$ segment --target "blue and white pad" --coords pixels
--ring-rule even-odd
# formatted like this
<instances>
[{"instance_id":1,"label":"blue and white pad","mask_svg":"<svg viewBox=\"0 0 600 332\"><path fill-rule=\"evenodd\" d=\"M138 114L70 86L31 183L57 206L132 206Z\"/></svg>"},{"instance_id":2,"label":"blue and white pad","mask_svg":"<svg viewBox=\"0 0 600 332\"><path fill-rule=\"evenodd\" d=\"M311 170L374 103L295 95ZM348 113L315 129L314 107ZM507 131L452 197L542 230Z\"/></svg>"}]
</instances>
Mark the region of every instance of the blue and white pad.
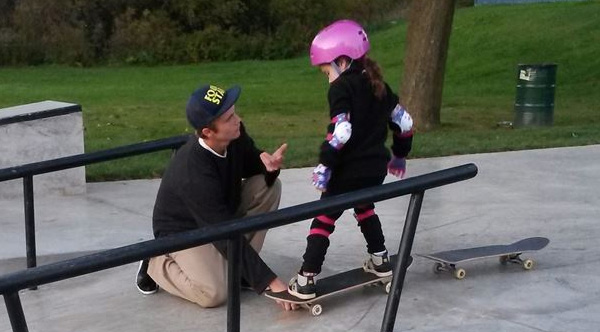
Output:
<instances>
[{"instance_id":1,"label":"blue and white pad","mask_svg":"<svg viewBox=\"0 0 600 332\"><path fill-rule=\"evenodd\" d=\"M332 118L332 121L335 125L333 133L329 135L327 139L329 143L334 149L339 150L347 143L351 136L352 132L352 126L349 121L349 117L347 113L342 113Z\"/></svg>"},{"instance_id":2,"label":"blue and white pad","mask_svg":"<svg viewBox=\"0 0 600 332\"><path fill-rule=\"evenodd\" d=\"M412 132L413 122L412 118L410 115L402 105L397 104L391 114L391 118L394 123L400 128L402 134L406 134Z\"/></svg>"}]
</instances>

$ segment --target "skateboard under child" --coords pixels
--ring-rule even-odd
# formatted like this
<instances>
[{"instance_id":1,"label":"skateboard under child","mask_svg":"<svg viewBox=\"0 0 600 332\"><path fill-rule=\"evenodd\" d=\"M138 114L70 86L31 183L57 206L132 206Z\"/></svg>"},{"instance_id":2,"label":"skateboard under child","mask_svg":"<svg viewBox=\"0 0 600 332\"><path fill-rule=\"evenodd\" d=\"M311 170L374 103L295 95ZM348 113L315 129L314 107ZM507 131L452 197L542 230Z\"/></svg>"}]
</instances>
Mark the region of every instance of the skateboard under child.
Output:
<instances>
[{"instance_id":1,"label":"skateboard under child","mask_svg":"<svg viewBox=\"0 0 600 332\"><path fill-rule=\"evenodd\" d=\"M529 270L533 268L535 263L532 259L525 259L521 257L521 253L540 250L547 246L549 239L542 237L531 237L506 245L494 245L454 250L437 252L430 254L414 254L417 256L423 257L435 261L434 266L434 273L440 273L445 271L452 273L455 278L459 280L465 278L466 274L465 269L456 267L456 265L463 262L491 257L498 257L501 264L505 265L509 263L513 263L521 265L525 270Z\"/></svg>"},{"instance_id":2,"label":"skateboard under child","mask_svg":"<svg viewBox=\"0 0 600 332\"><path fill-rule=\"evenodd\" d=\"M322 305L317 303L324 298L333 295L354 289L364 286L378 285L384 286L387 294L391 289L392 276L383 277L379 277L374 274L364 271L363 267L360 267L324 278L316 280L316 297L311 299L304 300L290 294L286 291L280 292L265 291L265 296L269 298L299 305L309 310L313 316L317 316L321 314L323 310ZM394 255L390 257L391 266L395 266L397 259L397 255ZM412 257L409 256L407 267L412 263Z\"/></svg>"}]
</instances>

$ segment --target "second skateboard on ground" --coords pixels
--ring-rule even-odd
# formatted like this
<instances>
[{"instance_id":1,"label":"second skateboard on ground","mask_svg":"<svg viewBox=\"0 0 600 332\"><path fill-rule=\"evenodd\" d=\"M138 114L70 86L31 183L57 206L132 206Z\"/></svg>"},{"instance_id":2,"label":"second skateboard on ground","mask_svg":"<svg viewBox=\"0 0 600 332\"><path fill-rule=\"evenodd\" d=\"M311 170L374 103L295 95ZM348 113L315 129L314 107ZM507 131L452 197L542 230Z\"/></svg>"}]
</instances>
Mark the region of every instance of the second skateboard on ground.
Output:
<instances>
[{"instance_id":1,"label":"second skateboard on ground","mask_svg":"<svg viewBox=\"0 0 600 332\"><path fill-rule=\"evenodd\" d=\"M506 245L494 245L438 252L430 254L417 254L415 255L435 261L434 268L434 272L439 273L444 271L451 272L456 279L463 279L466 275L465 269L457 267L457 264L472 260L481 259L491 257L499 257L501 264L513 263L521 265L526 270L532 269L535 263L532 259L525 259L521 257L521 253L540 250L547 246L549 239L542 237L531 237Z\"/></svg>"}]
</instances>

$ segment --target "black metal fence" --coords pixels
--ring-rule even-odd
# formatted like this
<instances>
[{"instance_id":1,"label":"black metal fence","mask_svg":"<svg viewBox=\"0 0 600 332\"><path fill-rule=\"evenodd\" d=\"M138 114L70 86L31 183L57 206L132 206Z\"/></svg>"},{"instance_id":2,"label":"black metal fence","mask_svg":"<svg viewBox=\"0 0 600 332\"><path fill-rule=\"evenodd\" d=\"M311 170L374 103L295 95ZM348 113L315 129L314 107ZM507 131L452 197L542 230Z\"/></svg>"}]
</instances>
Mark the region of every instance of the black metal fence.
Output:
<instances>
[{"instance_id":1,"label":"black metal fence","mask_svg":"<svg viewBox=\"0 0 600 332\"><path fill-rule=\"evenodd\" d=\"M227 327L228 331L240 331L240 275L241 237L246 233L293 223L320 215L366 203L380 201L400 196L411 194L403 232L398 251L399 262L395 267L392 283L382 324L381 331L392 331L394 326L408 262L414 238L425 190L472 178L477 174L477 168L473 163L418 176L400 181L295 206L260 215L229 221L215 227L205 228L178 234L170 237L151 240L38 267L34 267L0 277L0 292L4 297L7 310L13 331L28 331L24 313L18 292L23 289L71 278L135 262L145 258L152 257L209 243L218 240L228 240L228 276ZM18 168L11 179L45 173L62 169L84 165L86 163L75 156L63 159L55 165L49 162L44 166L31 167L30 173ZM134 148L120 156L126 156L143 153L140 148L145 144L155 147L144 146L147 152L159 150L158 146L174 148L182 144L181 138L175 138L170 141L163 140L157 146L147 143L129 146ZM109 156L91 158L89 155L81 155L88 163L118 158L115 154L109 152ZM0 173L0 181L8 180L9 177L3 169Z\"/></svg>"},{"instance_id":2,"label":"black metal fence","mask_svg":"<svg viewBox=\"0 0 600 332\"><path fill-rule=\"evenodd\" d=\"M22 178L23 182L25 226L25 234L27 265L28 269L37 265L36 253L35 230L34 185L33 176L87 165L132 156L154 152L167 149L177 149L188 139L189 135L183 135L162 139L129 145L101 151L76 155L2 169L0 169L0 182Z\"/></svg>"}]
</instances>

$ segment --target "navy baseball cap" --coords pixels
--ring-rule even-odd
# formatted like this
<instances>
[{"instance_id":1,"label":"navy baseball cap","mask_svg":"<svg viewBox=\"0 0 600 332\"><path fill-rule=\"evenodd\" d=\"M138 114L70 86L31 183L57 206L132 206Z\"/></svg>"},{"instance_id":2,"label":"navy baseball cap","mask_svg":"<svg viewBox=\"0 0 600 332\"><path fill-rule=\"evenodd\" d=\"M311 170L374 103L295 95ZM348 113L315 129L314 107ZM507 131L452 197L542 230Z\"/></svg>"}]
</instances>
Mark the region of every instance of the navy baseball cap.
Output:
<instances>
[{"instance_id":1,"label":"navy baseball cap","mask_svg":"<svg viewBox=\"0 0 600 332\"><path fill-rule=\"evenodd\" d=\"M204 85L193 92L188 101L186 108L187 119L194 129L201 129L207 126L212 121L224 113L233 106L239 97L242 89L237 85L235 85L229 89L225 90L214 85Z\"/></svg>"}]
</instances>

